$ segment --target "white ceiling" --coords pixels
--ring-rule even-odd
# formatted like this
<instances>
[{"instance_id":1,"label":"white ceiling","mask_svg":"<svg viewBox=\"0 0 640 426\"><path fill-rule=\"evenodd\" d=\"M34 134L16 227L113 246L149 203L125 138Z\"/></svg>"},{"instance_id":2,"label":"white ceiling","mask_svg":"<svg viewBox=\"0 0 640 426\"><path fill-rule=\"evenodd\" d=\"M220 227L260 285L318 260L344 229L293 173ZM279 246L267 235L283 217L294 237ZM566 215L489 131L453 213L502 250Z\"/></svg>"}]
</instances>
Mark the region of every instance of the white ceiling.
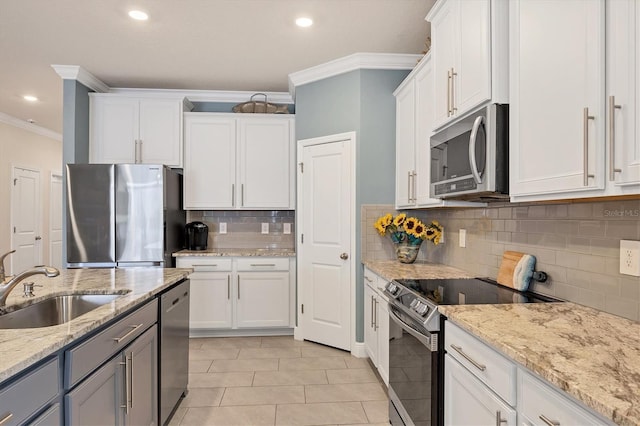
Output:
<instances>
[{"instance_id":1,"label":"white ceiling","mask_svg":"<svg viewBox=\"0 0 640 426\"><path fill-rule=\"evenodd\" d=\"M288 74L358 52L389 53L421 53L429 31L429 25L424 19L435 0L0 0L0 111L22 120L34 119L37 125L62 133L62 80L51 67L52 64L79 65L111 87L284 92L288 90ZM126 15L133 8L145 10L151 18L145 22L135 22ZM302 15L311 16L315 23L311 28L301 29L294 25L294 19ZM29 104L21 98L25 94L34 94L41 100Z\"/></svg>"}]
</instances>

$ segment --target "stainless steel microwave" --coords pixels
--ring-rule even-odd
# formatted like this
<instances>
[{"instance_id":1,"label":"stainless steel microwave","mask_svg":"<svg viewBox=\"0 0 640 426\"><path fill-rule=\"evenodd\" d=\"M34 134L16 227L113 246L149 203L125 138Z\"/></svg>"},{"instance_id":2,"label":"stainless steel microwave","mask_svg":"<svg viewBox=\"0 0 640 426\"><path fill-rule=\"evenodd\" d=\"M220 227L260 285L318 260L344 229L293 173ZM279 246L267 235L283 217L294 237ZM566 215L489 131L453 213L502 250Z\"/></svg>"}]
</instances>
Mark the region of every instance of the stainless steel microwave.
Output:
<instances>
[{"instance_id":1,"label":"stainless steel microwave","mask_svg":"<svg viewBox=\"0 0 640 426\"><path fill-rule=\"evenodd\" d=\"M508 145L509 123L508 104L490 104L435 134L430 138L431 168L431 179L430 194L432 198L453 199L472 201L508 201L509 163Z\"/></svg>"}]
</instances>

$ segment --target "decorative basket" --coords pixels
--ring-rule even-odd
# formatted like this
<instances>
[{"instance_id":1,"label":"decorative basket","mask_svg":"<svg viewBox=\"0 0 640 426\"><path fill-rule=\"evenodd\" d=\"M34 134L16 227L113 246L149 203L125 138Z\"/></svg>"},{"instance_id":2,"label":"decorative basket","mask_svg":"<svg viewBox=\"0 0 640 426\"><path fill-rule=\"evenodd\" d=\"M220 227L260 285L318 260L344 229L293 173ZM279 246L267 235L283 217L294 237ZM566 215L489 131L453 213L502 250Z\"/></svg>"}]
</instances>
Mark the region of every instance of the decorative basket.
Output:
<instances>
[{"instance_id":1,"label":"decorative basket","mask_svg":"<svg viewBox=\"0 0 640 426\"><path fill-rule=\"evenodd\" d=\"M263 93L257 93L252 95L249 102L245 102L234 106L231 110L235 113L246 113L287 114L289 114L288 105L278 105L267 102L267 95ZM257 96L264 96L264 101L256 101L253 99Z\"/></svg>"}]
</instances>

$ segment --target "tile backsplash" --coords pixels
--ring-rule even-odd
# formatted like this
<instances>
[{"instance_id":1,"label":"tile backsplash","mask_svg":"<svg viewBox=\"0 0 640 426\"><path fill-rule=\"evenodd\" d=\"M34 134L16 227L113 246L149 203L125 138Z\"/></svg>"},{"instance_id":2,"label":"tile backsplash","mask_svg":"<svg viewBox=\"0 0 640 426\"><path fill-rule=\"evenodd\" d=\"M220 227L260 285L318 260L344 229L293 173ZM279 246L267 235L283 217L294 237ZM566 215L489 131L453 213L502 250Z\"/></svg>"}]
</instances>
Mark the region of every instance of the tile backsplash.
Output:
<instances>
[{"instance_id":1,"label":"tile backsplash","mask_svg":"<svg viewBox=\"0 0 640 426\"><path fill-rule=\"evenodd\" d=\"M535 255L537 259L536 269L548 272L549 280L545 283L533 283L531 289L535 292L557 297L635 320L640 320L640 278L619 273L619 243L621 239L640 240L640 200L594 202L557 204L503 204L480 208L415 210L406 212L424 221L437 220L444 226L444 243L436 246L429 242L423 243L418 259L441 263L461 268L479 276L496 278L503 252L507 250L519 251ZM394 258L393 246L388 237L380 237L373 227L374 221L383 214L395 211L392 205L364 205L362 209L362 258L374 260ZM458 243L459 229L467 229L466 248L460 248Z\"/></svg>"},{"instance_id":2,"label":"tile backsplash","mask_svg":"<svg viewBox=\"0 0 640 426\"><path fill-rule=\"evenodd\" d=\"M187 211L187 222L200 221L206 224L209 230L208 248L222 249L235 248L295 249L295 211ZM269 234L261 234L261 223L269 223ZM220 223L227 223L227 234L220 234ZM290 224L291 234L284 234L284 223Z\"/></svg>"}]
</instances>

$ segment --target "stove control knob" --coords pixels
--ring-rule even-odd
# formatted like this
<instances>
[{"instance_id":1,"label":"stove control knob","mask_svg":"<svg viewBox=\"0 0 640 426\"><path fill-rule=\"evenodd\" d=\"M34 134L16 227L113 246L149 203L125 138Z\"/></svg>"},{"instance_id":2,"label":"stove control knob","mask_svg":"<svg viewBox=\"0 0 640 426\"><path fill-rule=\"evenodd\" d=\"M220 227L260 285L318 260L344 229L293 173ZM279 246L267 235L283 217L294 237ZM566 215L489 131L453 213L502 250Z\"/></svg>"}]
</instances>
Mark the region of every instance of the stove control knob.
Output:
<instances>
[{"instance_id":1,"label":"stove control knob","mask_svg":"<svg viewBox=\"0 0 640 426\"><path fill-rule=\"evenodd\" d=\"M427 305L420 303L415 309L415 310L419 315L424 316L428 313L429 309Z\"/></svg>"},{"instance_id":2,"label":"stove control knob","mask_svg":"<svg viewBox=\"0 0 640 426\"><path fill-rule=\"evenodd\" d=\"M387 290L390 294L395 295L398 293L399 289L395 284L391 283L389 283L387 287Z\"/></svg>"},{"instance_id":3,"label":"stove control knob","mask_svg":"<svg viewBox=\"0 0 640 426\"><path fill-rule=\"evenodd\" d=\"M417 299L413 299L410 304L409 307L415 310L416 310L419 305L421 305L421 302Z\"/></svg>"}]
</instances>

